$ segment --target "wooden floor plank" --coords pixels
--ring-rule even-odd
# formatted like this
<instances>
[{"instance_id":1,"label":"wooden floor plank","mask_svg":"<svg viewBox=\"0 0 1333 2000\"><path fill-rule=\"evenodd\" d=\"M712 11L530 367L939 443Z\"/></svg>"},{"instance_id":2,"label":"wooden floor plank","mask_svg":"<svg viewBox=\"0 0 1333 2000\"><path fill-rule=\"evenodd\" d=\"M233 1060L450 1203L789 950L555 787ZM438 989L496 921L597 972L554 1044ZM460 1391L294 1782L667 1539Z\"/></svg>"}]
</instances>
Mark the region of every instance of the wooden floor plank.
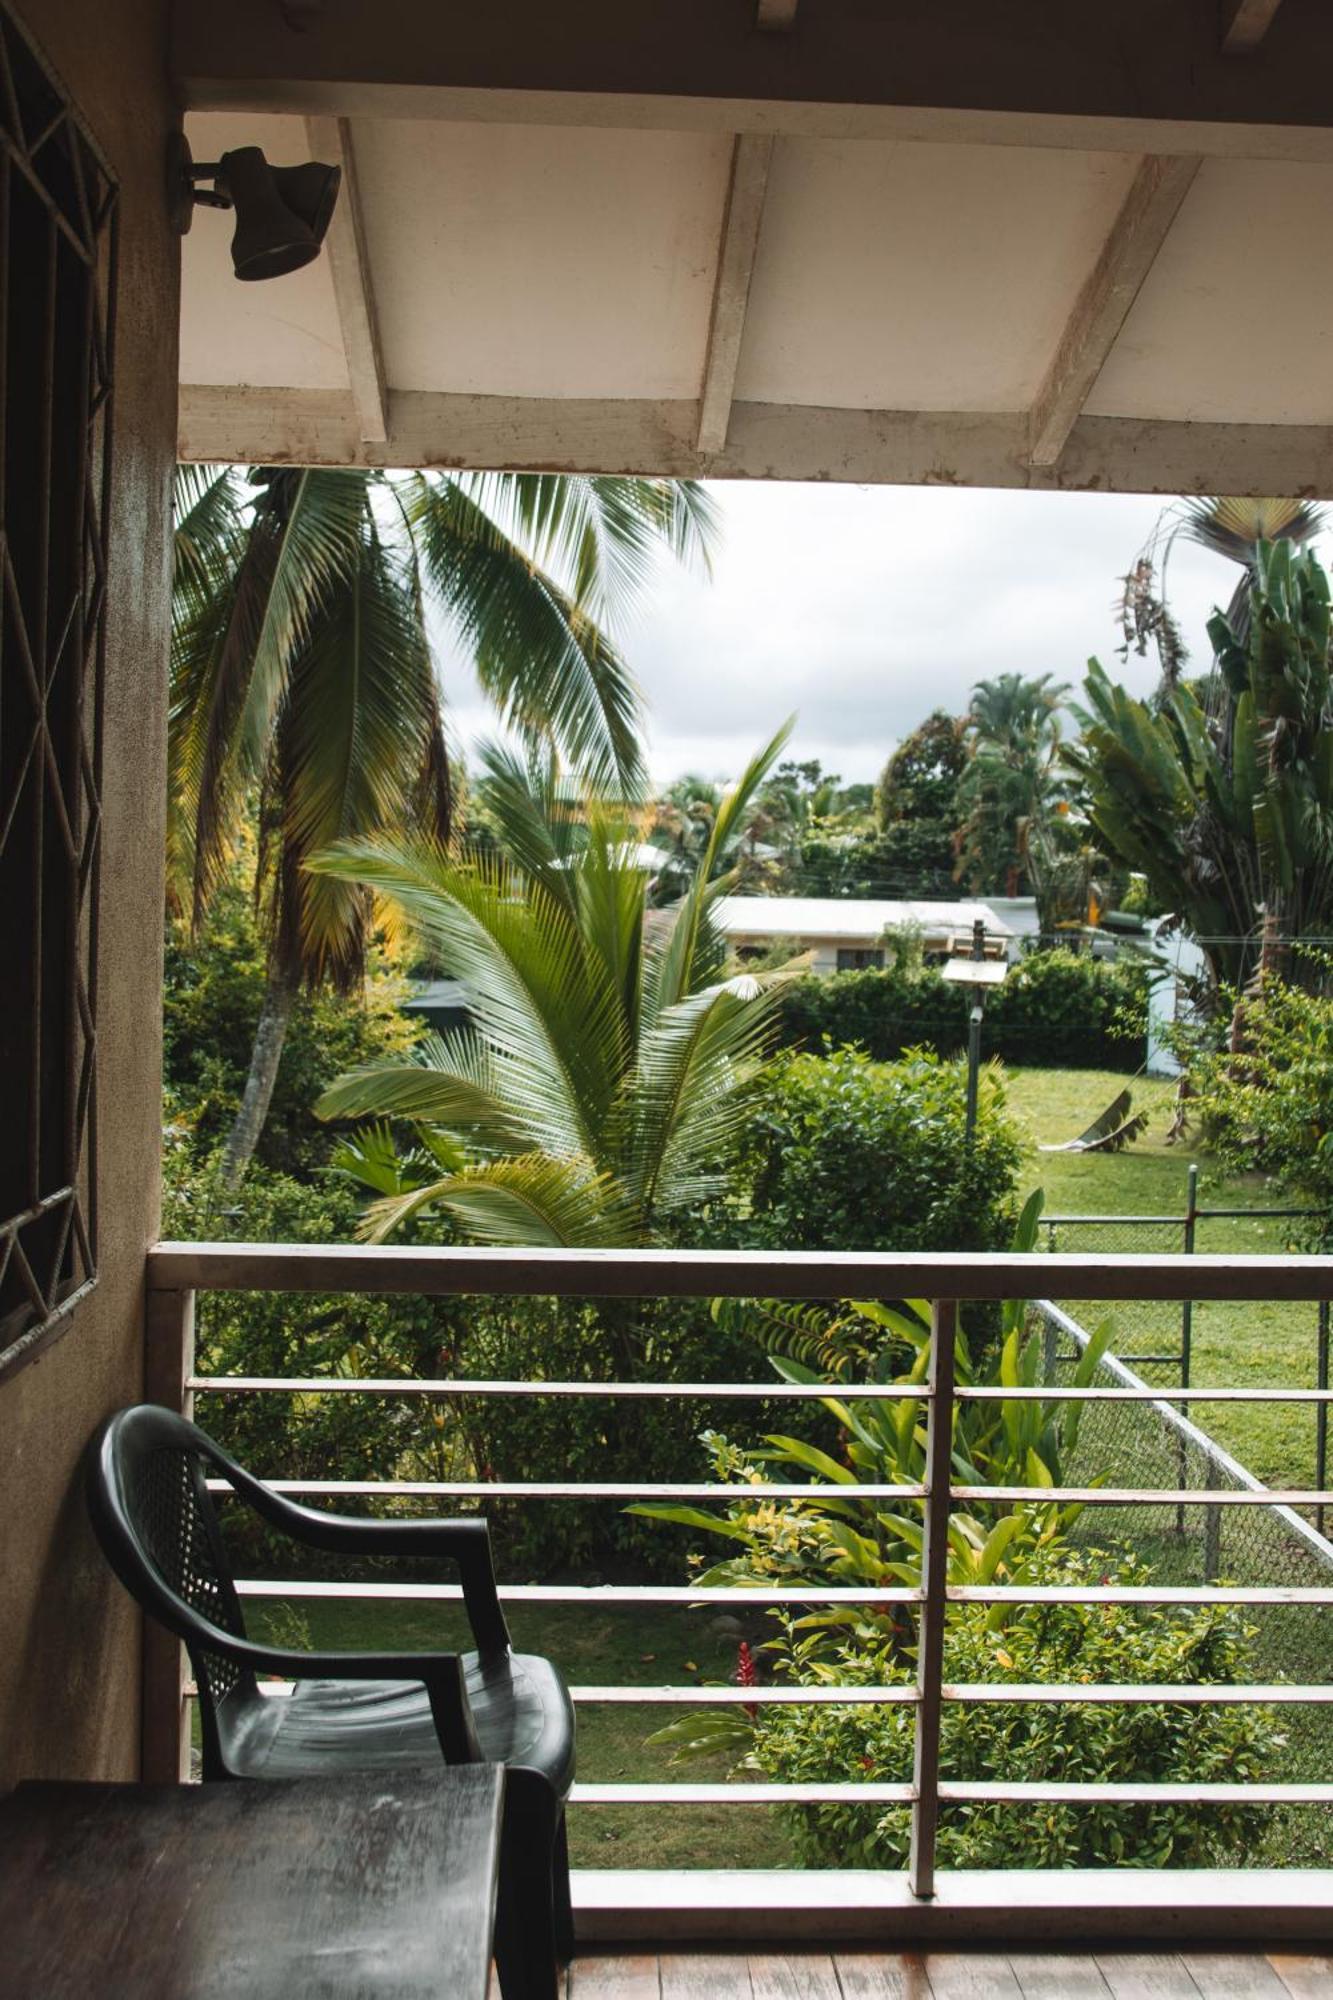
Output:
<instances>
[{"instance_id":1,"label":"wooden floor plank","mask_svg":"<svg viewBox=\"0 0 1333 2000\"><path fill-rule=\"evenodd\" d=\"M1054 1953L1010 1954L1009 1962L1025 2000L1108 2000L1109 1988L1092 1956L1065 1956Z\"/></svg>"},{"instance_id":2,"label":"wooden floor plank","mask_svg":"<svg viewBox=\"0 0 1333 2000\"><path fill-rule=\"evenodd\" d=\"M1128 1954L1097 1954L1096 1963L1115 2000L1200 2000L1198 1987L1182 1961L1173 1954Z\"/></svg>"},{"instance_id":3,"label":"wooden floor plank","mask_svg":"<svg viewBox=\"0 0 1333 2000\"><path fill-rule=\"evenodd\" d=\"M944 1955L927 1954L925 1962L933 2000L1023 2000L1022 1990L1007 1958L998 1954L972 1953Z\"/></svg>"},{"instance_id":4,"label":"wooden floor plank","mask_svg":"<svg viewBox=\"0 0 1333 2000\"><path fill-rule=\"evenodd\" d=\"M1204 2000L1290 2000L1283 1982L1264 1957L1256 1953L1183 1953L1182 1959Z\"/></svg>"},{"instance_id":5,"label":"wooden floor plank","mask_svg":"<svg viewBox=\"0 0 1333 2000\"><path fill-rule=\"evenodd\" d=\"M834 1953L834 1964L843 2000L931 2000L930 1985L923 1958L917 1954L890 1954L850 1951Z\"/></svg>"},{"instance_id":6,"label":"wooden floor plank","mask_svg":"<svg viewBox=\"0 0 1333 2000\"><path fill-rule=\"evenodd\" d=\"M625 1955L598 1954L578 1957L569 1968L569 2000L660 2000L659 1960L655 1954Z\"/></svg>"},{"instance_id":7,"label":"wooden floor plank","mask_svg":"<svg viewBox=\"0 0 1333 2000\"><path fill-rule=\"evenodd\" d=\"M661 2000L752 2000L752 1988L746 1956L742 1953L722 1954L687 1953L664 1955L659 1959L660 1992Z\"/></svg>"},{"instance_id":8,"label":"wooden floor plank","mask_svg":"<svg viewBox=\"0 0 1333 2000\"><path fill-rule=\"evenodd\" d=\"M749 1958L749 1971L753 2000L842 2000L832 1957L828 1952L797 1952L789 1954L752 1953Z\"/></svg>"},{"instance_id":9,"label":"wooden floor plank","mask_svg":"<svg viewBox=\"0 0 1333 2000\"><path fill-rule=\"evenodd\" d=\"M1268 1955L1268 1963L1277 1974L1291 2000L1333 2000L1333 1957L1284 1955L1274 1953Z\"/></svg>"}]
</instances>

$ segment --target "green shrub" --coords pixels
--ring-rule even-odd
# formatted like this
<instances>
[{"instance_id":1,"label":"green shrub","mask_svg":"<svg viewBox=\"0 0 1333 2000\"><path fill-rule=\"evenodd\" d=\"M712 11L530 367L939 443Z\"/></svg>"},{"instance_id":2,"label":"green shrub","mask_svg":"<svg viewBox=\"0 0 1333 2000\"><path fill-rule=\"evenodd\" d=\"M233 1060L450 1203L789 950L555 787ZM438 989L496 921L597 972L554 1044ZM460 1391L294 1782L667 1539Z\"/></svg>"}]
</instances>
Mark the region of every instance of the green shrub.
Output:
<instances>
[{"instance_id":1,"label":"green shrub","mask_svg":"<svg viewBox=\"0 0 1333 2000\"><path fill-rule=\"evenodd\" d=\"M1232 1028L1238 1030L1239 1050L1198 1045L1188 1055L1196 1108L1204 1136L1228 1164L1239 1171L1258 1170L1270 1175L1281 1188L1323 1211L1316 1238L1333 1233L1333 997L1269 977L1259 998L1241 1000Z\"/></svg>"},{"instance_id":2,"label":"green shrub","mask_svg":"<svg viewBox=\"0 0 1333 2000\"><path fill-rule=\"evenodd\" d=\"M209 1374L316 1377L470 1377L505 1380L725 1380L755 1373L753 1342L713 1321L706 1301L590 1301L531 1298L470 1299L217 1292L200 1297L196 1340L199 1370ZM326 1479L661 1480L696 1477L699 1429L719 1414L692 1400L625 1400L272 1394L199 1396L197 1419L227 1450L262 1476ZM519 1580L564 1571L677 1575L686 1542L627 1516L620 1502L494 1502L487 1505L501 1575ZM310 1185L254 1166L225 1211L220 1211L208 1173L190 1169L188 1149L179 1148L169 1163L166 1228L172 1235L315 1243L353 1240L360 1209L354 1188L330 1175ZM237 1554L251 1571L316 1575L330 1566L243 1524L238 1513L230 1530ZM443 1503L429 1499L374 1503L377 1508L438 1514ZM371 1502L352 1497L326 1504L367 1512Z\"/></svg>"},{"instance_id":3,"label":"green shrub","mask_svg":"<svg viewBox=\"0 0 1333 2000\"><path fill-rule=\"evenodd\" d=\"M920 1049L893 1063L876 1064L858 1050L842 1049L825 1056L795 1055L779 1067L752 1122L747 1144L750 1205L742 1239L753 1248L980 1250L1002 1247L1013 1225L1013 1191L1022 1151L1018 1130L1007 1114L1002 1077L991 1067L982 1073L976 1134L972 1145L965 1143L966 1066Z\"/></svg>"},{"instance_id":4,"label":"green shrub","mask_svg":"<svg viewBox=\"0 0 1333 2000\"><path fill-rule=\"evenodd\" d=\"M940 1766L947 1780L1227 1783L1264 1780L1282 1743L1270 1710L1247 1706L977 1702L945 1705ZM986 1606L957 1609L946 1629L944 1675L949 1682L1240 1683L1252 1679L1249 1630L1236 1609L1127 1608L1119 1605L1057 1604L1023 1608L995 1631ZM1207 1866L1241 1858L1256 1845L1272 1809L1250 1804L967 1804L942 1808L938 1856L943 1867L1022 1868ZM748 1766L780 1782L910 1782L913 1762L913 1709L885 1706L760 1707L752 1728ZM801 1859L810 1865L902 1868L908 1858L909 1816L904 1808L830 1804L782 1808ZM1027 1580L1051 1585L1146 1584L1152 1573L1133 1558L1064 1549L1034 1558ZM829 1678L865 1685L909 1680L904 1656L851 1643L840 1647ZM790 1642L777 1641L779 1666Z\"/></svg>"},{"instance_id":5,"label":"green shrub","mask_svg":"<svg viewBox=\"0 0 1333 2000\"><path fill-rule=\"evenodd\" d=\"M1147 973L1143 961L1127 956L1111 962L1059 949L1031 953L1012 970L1003 987L987 996L982 1033L983 1053L1020 1065L1095 1067L1135 1072L1143 1059L1142 1032L1126 1035L1124 1022L1143 1018ZM786 1044L814 1049L825 1043L858 1045L878 1061L894 1060L910 1047L927 1045L948 1056L966 1049L970 998L964 988L945 982L936 970L897 967L827 976L811 975L793 982L783 997L781 1034Z\"/></svg>"},{"instance_id":6,"label":"green shrub","mask_svg":"<svg viewBox=\"0 0 1333 2000\"><path fill-rule=\"evenodd\" d=\"M196 1163L202 1163L227 1135L241 1100L266 981L266 954L249 897L235 879L221 889L201 935L193 939L182 922L169 921L166 934L163 1012L165 1115ZM326 991L298 998L289 1022L272 1100L256 1155L257 1163L279 1173L307 1176L327 1161L331 1147L330 1131L313 1117L313 1104L325 1086L340 1072L417 1041L423 1024L400 1011L410 986L376 957L363 995L343 997Z\"/></svg>"}]
</instances>

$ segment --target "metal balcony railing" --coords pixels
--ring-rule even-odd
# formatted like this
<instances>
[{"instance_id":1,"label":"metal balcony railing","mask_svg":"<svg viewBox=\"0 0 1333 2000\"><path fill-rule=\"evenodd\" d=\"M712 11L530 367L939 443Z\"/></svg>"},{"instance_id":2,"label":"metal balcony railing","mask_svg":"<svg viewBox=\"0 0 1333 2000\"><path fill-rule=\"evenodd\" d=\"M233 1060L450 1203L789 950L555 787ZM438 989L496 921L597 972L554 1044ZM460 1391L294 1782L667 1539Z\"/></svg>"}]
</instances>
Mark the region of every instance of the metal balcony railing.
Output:
<instances>
[{"instance_id":1,"label":"metal balcony railing","mask_svg":"<svg viewBox=\"0 0 1333 2000\"><path fill-rule=\"evenodd\" d=\"M950 1683L944 1676L944 1634L949 1607L964 1604L1333 1606L1333 1584L1284 1581L1066 1586L950 1584L947 1574L949 1512L956 1505L1067 1501L1091 1507L1319 1508L1329 1496L1318 1489L1165 1485L975 1486L955 1480L950 1457L956 1408L968 1401L1162 1405L1162 1390L1116 1378L1094 1386L969 1387L954 1381L954 1333L960 1300L1323 1300L1333 1297L1333 1260L1324 1257L983 1255L525 1251L162 1243L148 1258L149 1394L185 1410L196 1392L234 1396L687 1398L800 1403L829 1395L829 1385L780 1382L612 1382L220 1377L196 1373L191 1339L196 1291L606 1297L928 1298L934 1301L929 1373L923 1383L843 1386L855 1401L918 1399L926 1414L926 1475L919 1484L807 1485L703 1482L274 1479L277 1489L302 1496L458 1500L687 1500L698 1505L827 1491L839 1497L920 1506L925 1527L920 1587L500 1584L501 1599L517 1603L609 1605L913 1604L918 1627L915 1685L709 1687L575 1686L575 1703L705 1707L726 1704L903 1704L914 1710L915 1756L911 1782L579 1784L574 1801L593 1806L879 1802L909 1807L913 1834L905 1883L862 1872L844 1902L860 1910L921 1909L954 1893L935 1869L941 1807L963 1804L1164 1803L1333 1804L1333 1779L1236 1783L955 1781L940 1772L941 1715L949 1704L1330 1704L1330 1684L1178 1685ZM1333 1871L1278 1872L1228 1902L1230 1935L1243 1935L1246 1920L1292 1939L1321 1934ZM162 1779L182 1771L185 1705L180 1649L154 1637L146 1659L145 1775ZM445 1583L249 1579L240 1586L248 1597L456 1599L461 1590ZM1172 1406L1262 1402L1323 1407L1333 1396L1327 1387L1172 1387ZM621 1909L610 1874L590 1899L603 1910L602 1936L652 1928L653 1898L640 1882ZM1166 1924L1164 1895L1130 1871L1116 1878L1121 1903ZM999 1885L967 1891L1003 1927L1005 1907L1032 1909L1031 1896ZM1218 1890L1184 1871L1169 1906L1177 1918L1207 1891L1216 1917ZM839 1898L826 1882L816 1897L824 1932ZM787 1933L805 1892L785 1892Z\"/></svg>"}]
</instances>

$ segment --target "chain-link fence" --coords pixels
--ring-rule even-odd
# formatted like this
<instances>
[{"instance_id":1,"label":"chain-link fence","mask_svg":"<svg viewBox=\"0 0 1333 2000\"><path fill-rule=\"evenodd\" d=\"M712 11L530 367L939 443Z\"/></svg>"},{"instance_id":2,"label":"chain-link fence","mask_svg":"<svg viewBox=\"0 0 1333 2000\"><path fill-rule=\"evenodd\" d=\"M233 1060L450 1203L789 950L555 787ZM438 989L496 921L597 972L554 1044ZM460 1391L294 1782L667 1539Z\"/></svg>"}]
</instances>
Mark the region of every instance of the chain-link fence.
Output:
<instances>
[{"instance_id":1,"label":"chain-link fence","mask_svg":"<svg viewBox=\"0 0 1333 2000\"><path fill-rule=\"evenodd\" d=\"M1152 1567L1154 1582L1328 1587L1333 1578L1333 1545L1303 1513L1287 1506L1198 1501L1089 1506L1074 1527L1075 1540L1114 1554L1131 1552ZM1094 1401L1083 1405L1077 1443L1064 1475L1070 1483L1122 1488L1264 1492L1264 1483L1206 1432L1208 1403L1190 1404L1194 1417L1164 1399L1123 1403ZM1255 1683L1324 1683L1333 1680L1333 1606L1267 1604L1246 1609ZM1264 1776L1276 1782L1327 1781L1333 1769L1333 1706L1313 1703L1285 1705L1279 1765ZM1333 1856L1333 1807L1298 1805L1279 1809L1268 1836L1267 1862L1326 1865ZM1092 1336L1089 1326L1058 1305L1045 1300L1036 1306L1045 1344L1045 1380L1067 1384ZM1092 1386L1143 1389L1162 1379L1108 1352L1099 1363Z\"/></svg>"}]
</instances>

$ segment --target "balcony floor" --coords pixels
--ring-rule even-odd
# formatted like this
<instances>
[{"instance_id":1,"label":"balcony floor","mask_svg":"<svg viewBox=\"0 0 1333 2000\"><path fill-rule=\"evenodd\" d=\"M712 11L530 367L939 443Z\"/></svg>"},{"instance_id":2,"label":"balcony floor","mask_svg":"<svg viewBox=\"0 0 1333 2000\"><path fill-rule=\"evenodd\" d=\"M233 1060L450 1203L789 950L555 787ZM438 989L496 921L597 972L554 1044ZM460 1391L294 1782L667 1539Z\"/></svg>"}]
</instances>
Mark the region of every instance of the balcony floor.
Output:
<instances>
[{"instance_id":1,"label":"balcony floor","mask_svg":"<svg viewBox=\"0 0 1333 2000\"><path fill-rule=\"evenodd\" d=\"M575 1959L561 2000L1333 2000L1333 1958L1253 1953L1045 1955L1041 1954L891 1954L815 1951L766 1953L592 1954Z\"/></svg>"}]
</instances>

